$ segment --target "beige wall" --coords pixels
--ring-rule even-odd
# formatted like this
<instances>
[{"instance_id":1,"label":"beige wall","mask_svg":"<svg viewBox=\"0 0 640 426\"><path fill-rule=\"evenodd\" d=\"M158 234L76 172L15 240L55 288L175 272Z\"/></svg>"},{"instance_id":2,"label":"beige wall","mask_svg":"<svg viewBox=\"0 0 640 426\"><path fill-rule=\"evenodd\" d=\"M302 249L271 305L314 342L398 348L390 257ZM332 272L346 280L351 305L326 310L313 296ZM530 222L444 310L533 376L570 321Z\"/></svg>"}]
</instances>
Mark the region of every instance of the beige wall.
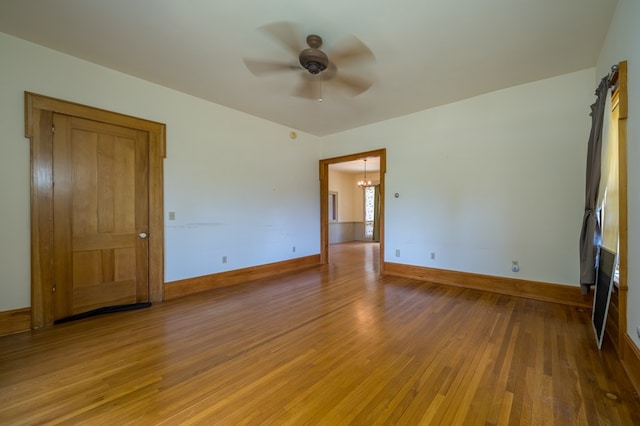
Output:
<instances>
[{"instance_id":1,"label":"beige wall","mask_svg":"<svg viewBox=\"0 0 640 426\"><path fill-rule=\"evenodd\" d=\"M362 188L357 187L357 182L362 178L362 174L342 172L334 170L330 166L329 173L329 192L338 192L338 222L364 222L364 194ZM379 173L375 172L368 172L367 176L374 184L379 183L380 177Z\"/></svg>"}]
</instances>

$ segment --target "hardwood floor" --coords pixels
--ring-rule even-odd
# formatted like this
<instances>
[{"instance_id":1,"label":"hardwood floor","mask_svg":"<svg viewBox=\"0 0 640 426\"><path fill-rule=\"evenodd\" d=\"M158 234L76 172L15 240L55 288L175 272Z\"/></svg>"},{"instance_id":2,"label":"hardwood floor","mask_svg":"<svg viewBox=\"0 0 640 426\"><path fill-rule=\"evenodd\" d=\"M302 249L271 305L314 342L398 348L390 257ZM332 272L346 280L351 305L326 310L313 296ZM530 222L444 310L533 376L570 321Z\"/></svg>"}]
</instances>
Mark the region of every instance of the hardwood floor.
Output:
<instances>
[{"instance_id":1,"label":"hardwood floor","mask_svg":"<svg viewBox=\"0 0 640 426\"><path fill-rule=\"evenodd\" d=\"M173 300L142 310L105 315L34 331L0 338L0 424L328 424L405 424L640 425L640 403L608 341L601 352L596 349L588 310L538 301L377 275L377 244L358 243L332 246L330 265Z\"/></svg>"}]
</instances>

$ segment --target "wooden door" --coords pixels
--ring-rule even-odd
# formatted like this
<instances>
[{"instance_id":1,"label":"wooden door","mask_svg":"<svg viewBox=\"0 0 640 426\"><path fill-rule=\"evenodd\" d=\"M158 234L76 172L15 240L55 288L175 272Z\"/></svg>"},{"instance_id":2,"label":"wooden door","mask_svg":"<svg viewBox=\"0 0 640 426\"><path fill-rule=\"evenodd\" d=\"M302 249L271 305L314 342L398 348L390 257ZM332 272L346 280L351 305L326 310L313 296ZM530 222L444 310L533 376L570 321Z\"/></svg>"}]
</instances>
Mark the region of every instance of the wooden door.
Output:
<instances>
[{"instance_id":1,"label":"wooden door","mask_svg":"<svg viewBox=\"0 0 640 426\"><path fill-rule=\"evenodd\" d=\"M149 183L148 179L149 145L147 132L60 114L53 114L53 174L54 320L108 306L149 301L149 267L147 234L149 230Z\"/></svg>"}]
</instances>

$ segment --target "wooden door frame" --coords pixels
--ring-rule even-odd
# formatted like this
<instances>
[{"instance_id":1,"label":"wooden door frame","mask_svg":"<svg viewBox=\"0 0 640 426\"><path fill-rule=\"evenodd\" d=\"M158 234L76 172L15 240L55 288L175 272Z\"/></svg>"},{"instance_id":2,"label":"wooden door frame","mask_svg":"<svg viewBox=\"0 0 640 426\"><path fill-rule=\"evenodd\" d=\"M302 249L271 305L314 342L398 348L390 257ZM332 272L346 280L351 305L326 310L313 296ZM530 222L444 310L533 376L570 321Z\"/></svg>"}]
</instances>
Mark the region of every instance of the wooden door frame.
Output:
<instances>
[{"instance_id":1,"label":"wooden door frame","mask_svg":"<svg viewBox=\"0 0 640 426\"><path fill-rule=\"evenodd\" d=\"M30 207L31 251L31 298L32 328L37 328L53 324L53 300L52 291L54 254L53 247L53 163L52 159L53 147L52 126L53 114L57 113L144 131L149 134L149 297L152 302L162 301L163 297L164 271L163 178L163 160L166 154L165 124L159 123L32 93L25 91L25 136L30 139L31 187Z\"/></svg>"},{"instance_id":2,"label":"wooden door frame","mask_svg":"<svg viewBox=\"0 0 640 426\"><path fill-rule=\"evenodd\" d=\"M325 159L319 160L320 198L320 210L321 264L329 264L329 239L328 230L329 222L328 207L329 185L329 165L335 164L363 159L369 157L380 157L380 226L379 273L384 274L384 252L385 196L386 152L386 148Z\"/></svg>"}]
</instances>

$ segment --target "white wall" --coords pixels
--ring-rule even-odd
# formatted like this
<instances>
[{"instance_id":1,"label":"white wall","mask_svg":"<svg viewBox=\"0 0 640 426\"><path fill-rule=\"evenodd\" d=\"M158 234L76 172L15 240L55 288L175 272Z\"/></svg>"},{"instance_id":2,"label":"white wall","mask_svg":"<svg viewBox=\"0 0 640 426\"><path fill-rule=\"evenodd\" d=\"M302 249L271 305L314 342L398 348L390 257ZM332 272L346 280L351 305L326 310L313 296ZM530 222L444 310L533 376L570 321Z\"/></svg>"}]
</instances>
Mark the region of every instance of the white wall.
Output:
<instances>
[{"instance_id":1,"label":"white wall","mask_svg":"<svg viewBox=\"0 0 640 426\"><path fill-rule=\"evenodd\" d=\"M594 70L590 69L488 94L323 138L323 158L387 147L385 261L564 284L578 285L578 240L583 209L586 144L590 129L589 106L592 102ZM510 271L511 260L518 260L522 270L516 274ZM430 259L430 252L436 252L435 260ZM402 255L395 258L396 248Z\"/></svg>"},{"instance_id":2,"label":"white wall","mask_svg":"<svg viewBox=\"0 0 640 426\"><path fill-rule=\"evenodd\" d=\"M23 91L29 91L161 122L167 125L167 158L165 162L165 213L176 211L176 221L166 221L165 280L169 281L319 253L319 189L317 171L319 155L319 138L299 132L296 140L288 139L291 129L95 65L0 33L0 129L2 153L0 157L0 196L2 203L0 226L0 311L30 306L29 161L29 143L24 137L24 116ZM221 264L221 256L228 256L228 264Z\"/></svg>"},{"instance_id":3,"label":"white wall","mask_svg":"<svg viewBox=\"0 0 640 426\"><path fill-rule=\"evenodd\" d=\"M23 90L29 91L167 123L168 157L165 161L165 213L176 211L176 221L166 221L166 281L319 253L319 193L317 171L318 159L387 147L385 260L409 264L575 285L578 279L577 242L582 217L586 147L589 130L588 106L593 102L595 71L591 69L511 88L319 139L302 133L293 141L288 138L290 129L7 36L0 33L0 131L3 154L0 158L0 196L4 199L0 227L0 311L29 306L29 146L24 138ZM630 259L638 253L638 233L630 228ZM511 259L520 261L521 273L510 272ZM630 182L630 203L639 208ZM630 165L639 156L630 146ZM632 270L629 281L638 279L638 270ZM228 264L221 264L221 256L228 256ZM401 257L395 258L395 249L401 249ZM429 259L429 252L436 252L435 260Z\"/></svg>"},{"instance_id":4,"label":"white wall","mask_svg":"<svg viewBox=\"0 0 640 426\"><path fill-rule=\"evenodd\" d=\"M640 257L640 224L637 220L640 216L640 163L640 27L637 22L640 17L640 2L636 0L619 0L616 11L610 25L607 37L602 49L598 60L596 77L597 81L609 72L612 65L624 60L628 60L628 93L629 103L628 107L629 115L627 121L628 207L628 283L629 287L627 304L628 310L627 318L628 326L627 331L639 348L640 340L636 333L636 327L640 326L640 265L637 261ZM594 88L597 83L593 81Z\"/></svg>"}]
</instances>

